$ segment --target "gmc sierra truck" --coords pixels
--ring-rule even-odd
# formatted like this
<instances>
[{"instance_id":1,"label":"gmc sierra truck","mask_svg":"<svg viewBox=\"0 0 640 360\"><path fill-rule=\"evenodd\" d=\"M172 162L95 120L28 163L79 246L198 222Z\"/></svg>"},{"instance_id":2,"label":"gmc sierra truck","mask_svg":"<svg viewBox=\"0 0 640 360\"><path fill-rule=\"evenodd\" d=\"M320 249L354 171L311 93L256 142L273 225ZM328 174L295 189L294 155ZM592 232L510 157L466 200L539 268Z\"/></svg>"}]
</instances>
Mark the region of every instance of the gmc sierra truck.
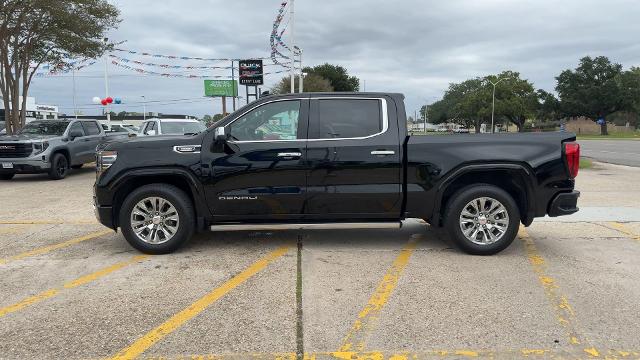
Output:
<instances>
[{"instance_id":1,"label":"gmc sierra truck","mask_svg":"<svg viewBox=\"0 0 640 360\"><path fill-rule=\"evenodd\" d=\"M100 124L95 120L39 120L28 123L14 136L0 135L0 180L10 180L17 174L47 173L52 180L59 180L65 178L70 168L79 169L85 164L95 161L95 149L100 142L106 140L106 136Z\"/></svg>"},{"instance_id":2,"label":"gmc sierra truck","mask_svg":"<svg viewBox=\"0 0 640 360\"><path fill-rule=\"evenodd\" d=\"M511 244L521 223L528 227L536 217L568 215L576 212L579 193L574 187L579 165L579 148L574 134L556 132L552 133L436 136L408 136L403 94L381 93L308 93L266 97L247 105L196 136L162 136L115 140L98 147L94 203L96 215L102 224L115 230L120 228L127 242L142 252L156 254L173 252L197 231L294 228L399 227L406 218L419 218L436 227L444 227L458 246L468 253L485 255L497 253Z\"/></svg>"}]
</instances>

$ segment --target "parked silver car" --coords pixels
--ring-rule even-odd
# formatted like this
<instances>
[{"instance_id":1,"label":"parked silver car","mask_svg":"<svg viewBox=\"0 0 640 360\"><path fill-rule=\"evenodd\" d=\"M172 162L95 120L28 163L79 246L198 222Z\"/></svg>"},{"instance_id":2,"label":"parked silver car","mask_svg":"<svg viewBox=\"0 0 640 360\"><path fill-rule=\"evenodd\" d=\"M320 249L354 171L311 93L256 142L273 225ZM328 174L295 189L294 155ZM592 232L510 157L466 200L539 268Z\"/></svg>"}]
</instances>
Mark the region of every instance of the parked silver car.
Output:
<instances>
[{"instance_id":1,"label":"parked silver car","mask_svg":"<svg viewBox=\"0 0 640 360\"><path fill-rule=\"evenodd\" d=\"M192 119L162 119L154 118L143 123L141 127L141 135L151 136L156 135L174 135L197 134L207 129L206 126L200 121Z\"/></svg>"}]
</instances>

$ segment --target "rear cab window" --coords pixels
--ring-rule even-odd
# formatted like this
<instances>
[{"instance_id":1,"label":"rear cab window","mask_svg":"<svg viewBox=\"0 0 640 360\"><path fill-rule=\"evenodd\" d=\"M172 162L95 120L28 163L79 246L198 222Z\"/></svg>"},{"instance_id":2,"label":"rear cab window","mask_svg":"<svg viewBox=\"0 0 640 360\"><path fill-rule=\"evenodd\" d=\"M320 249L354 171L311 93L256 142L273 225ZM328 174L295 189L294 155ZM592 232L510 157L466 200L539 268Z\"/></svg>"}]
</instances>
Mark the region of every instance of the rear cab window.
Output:
<instances>
[{"instance_id":1,"label":"rear cab window","mask_svg":"<svg viewBox=\"0 0 640 360\"><path fill-rule=\"evenodd\" d=\"M384 128L380 99L353 99L349 98L342 99L338 98L326 99L318 99L316 110L317 112L316 120L310 124L310 138L315 139L337 139L360 138L368 137L381 133Z\"/></svg>"}]
</instances>

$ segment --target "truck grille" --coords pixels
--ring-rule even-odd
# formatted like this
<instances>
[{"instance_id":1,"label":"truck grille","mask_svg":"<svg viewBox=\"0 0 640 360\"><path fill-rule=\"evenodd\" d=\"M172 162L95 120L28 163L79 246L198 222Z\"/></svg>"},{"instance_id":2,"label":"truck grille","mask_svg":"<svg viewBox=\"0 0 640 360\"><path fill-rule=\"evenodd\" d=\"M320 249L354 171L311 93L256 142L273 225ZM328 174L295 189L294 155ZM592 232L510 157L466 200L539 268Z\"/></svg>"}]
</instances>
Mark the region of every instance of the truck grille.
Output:
<instances>
[{"instance_id":1,"label":"truck grille","mask_svg":"<svg viewBox=\"0 0 640 360\"><path fill-rule=\"evenodd\" d=\"M29 157L32 152L32 143L0 143L0 158L22 158Z\"/></svg>"}]
</instances>

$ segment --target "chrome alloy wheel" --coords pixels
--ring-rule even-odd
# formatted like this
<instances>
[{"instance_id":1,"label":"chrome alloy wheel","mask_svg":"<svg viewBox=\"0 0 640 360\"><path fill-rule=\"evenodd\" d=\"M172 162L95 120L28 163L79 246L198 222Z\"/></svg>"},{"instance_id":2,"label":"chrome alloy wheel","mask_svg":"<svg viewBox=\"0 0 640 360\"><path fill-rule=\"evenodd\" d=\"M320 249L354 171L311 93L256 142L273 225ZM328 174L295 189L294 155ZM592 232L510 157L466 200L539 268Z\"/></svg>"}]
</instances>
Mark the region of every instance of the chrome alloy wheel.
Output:
<instances>
[{"instance_id":1,"label":"chrome alloy wheel","mask_svg":"<svg viewBox=\"0 0 640 360\"><path fill-rule=\"evenodd\" d=\"M469 202L462 210L459 220L459 224L463 234L470 241L479 245L489 245L495 243L501 239L507 231L509 224L509 218L507 210L503 204L495 199L487 197L480 197Z\"/></svg>"},{"instance_id":2,"label":"chrome alloy wheel","mask_svg":"<svg viewBox=\"0 0 640 360\"><path fill-rule=\"evenodd\" d=\"M131 228L138 238L144 242L155 245L162 244L170 240L177 233L179 226L179 216L175 207L168 200L158 197L148 197L138 202L131 211Z\"/></svg>"}]
</instances>

